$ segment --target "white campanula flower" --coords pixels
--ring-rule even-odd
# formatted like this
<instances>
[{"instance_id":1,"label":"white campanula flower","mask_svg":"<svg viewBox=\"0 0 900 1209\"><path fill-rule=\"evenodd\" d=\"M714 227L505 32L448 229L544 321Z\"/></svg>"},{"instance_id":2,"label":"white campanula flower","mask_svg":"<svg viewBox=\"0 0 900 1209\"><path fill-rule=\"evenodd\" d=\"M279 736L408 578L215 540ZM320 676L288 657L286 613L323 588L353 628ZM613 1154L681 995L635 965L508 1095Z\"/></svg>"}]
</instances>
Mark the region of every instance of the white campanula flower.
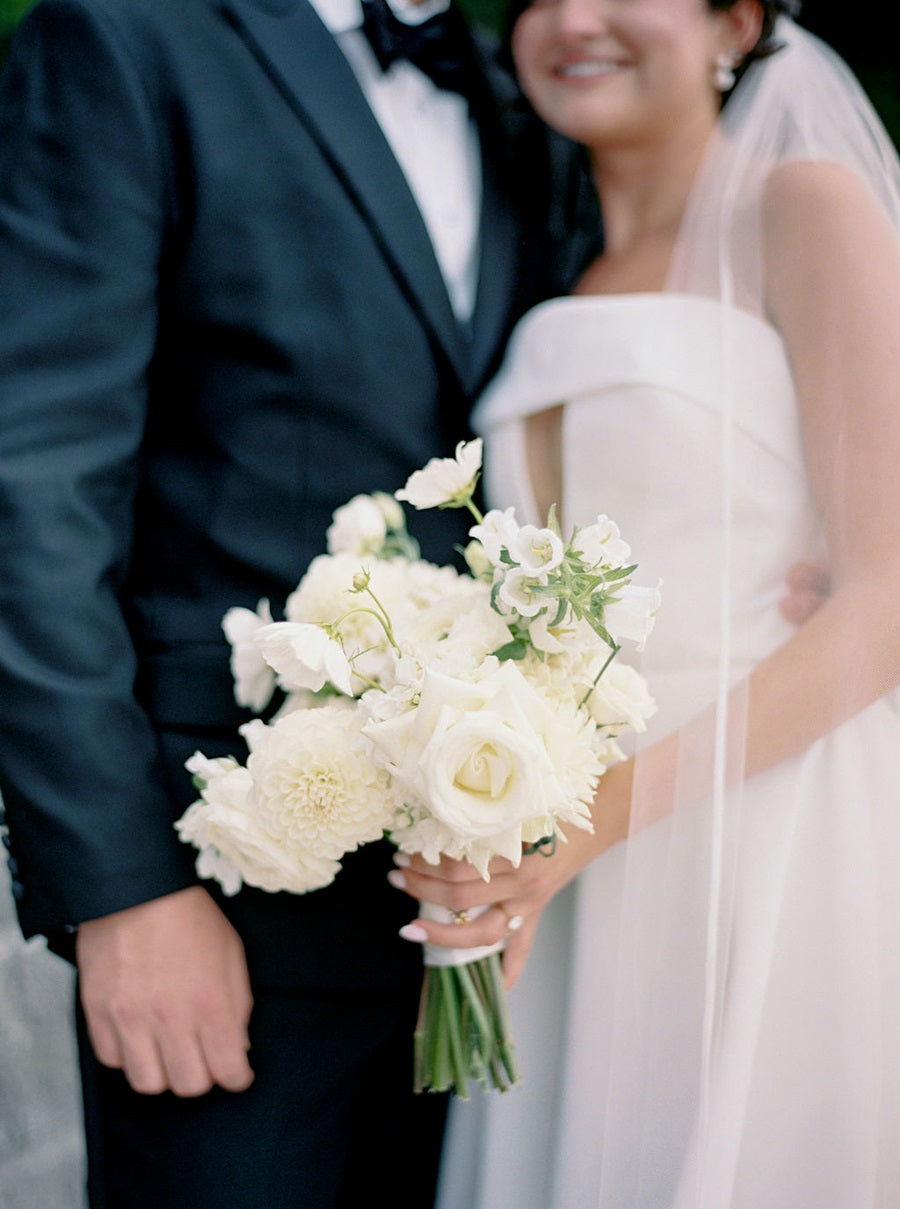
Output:
<instances>
[{"instance_id":1,"label":"white campanula flower","mask_svg":"<svg viewBox=\"0 0 900 1209\"><path fill-rule=\"evenodd\" d=\"M468 442L461 442L457 445L454 458L432 458L424 468L413 473L404 487L394 493L397 500L407 501L418 509L446 506L458 506L472 497L479 474L482 462L482 442L480 438Z\"/></svg>"},{"instance_id":2,"label":"white campanula flower","mask_svg":"<svg viewBox=\"0 0 900 1209\"><path fill-rule=\"evenodd\" d=\"M628 583L617 590L615 599L607 603L604 610L604 623L616 642L627 640L635 643L638 650L642 650L648 637L652 631L661 602L660 586L653 588Z\"/></svg>"},{"instance_id":3,"label":"white campanula flower","mask_svg":"<svg viewBox=\"0 0 900 1209\"><path fill-rule=\"evenodd\" d=\"M609 646L602 642L588 623L583 619L575 619L569 612L559 624L552 624L555 620L554 610L537 615L529 621L528 628L529 641L536 650L551 655L566 655L583 657L585 651L593 651L601 647L609 654Z\"/></svg>"},{"instance_id":4,"label":"white campanula flower","mask_svg":"<svg viewBox=\"0 0 900 1209\"><path fill-rule=\"evenodd\" d=\"M482 546L484 554L492 566L501 565L503 553L514 543L520 527L515 517L514 508L510 507L504 510L493 509L486 513L481 522L472 527L469 532L470 536Z\"/></svg>"},{"instance_id":5,"label":"white campanula flower","mask_svg":"<svg viewBox=\"0 0 900 1209\"><path fill-rule=\"evenodd\" d=\"M518 566L504 568L502 573L498 572L499 585L496 597L498 608L507 615L516 614L524 618L533 618L546 608L548 598L538 590L546 583L545 578L535 576Z\"/></svg>"},{"instance_id":6,"label":"white campanula flower","mask_svg":"<svg viewBox=\"0 0 900 1209\"><path fill-rule=\"evenodd\" d=\"M332 636L324 625L287 622L276 622L257 631L255 640L265 660L275 671L287 689L309 689L317 693L327 683L349 696L353 695L352 666L340 642Z\"/></svg>"},{"instance_id":7,"label":"white campanula flower","mask_svg":"<svg viewBox=\"0 0 900 1209\"><path fill-rule=\"evenodd\" d=\"M510 558L531 576L539 576L555 570L561 565L566 551L561 538L549 528L538 528L532 525L526 525L521 527L509 543L508 550Z\"/></svg>"},{"instance_id":8,"label":"white campanula flower","mask_svg":"<svg viewBox=\"0 0 900 1209\"><path fill-rule=\"evenodd\" d=\"M222 620L222 628L231 646L230 666L234 682L234 695L237 703L258 712L262 711L270 701L276 687L276 678L272 668L265 661L255 641L255 637L259 630L273 621L269 601L263 598L258 604L256 611L237 606L228 610Z\"/></svg>"},{"instance_id":9,"label":"white campanula flower","mask_svg":"<svg viewBox=\"0 0 900 1209\"><path fill-rule=\"evenodd\" d=\"M343 553L364 557L377 554L383 546L387 533L387 524L383 509L371 495L358 495L334 512L332 523L326 533L327 548L330 554Z\"/></svg>"},{"instance_id":10,"label":"white campanula flower","mask_svg":"<svg viewBox=\"0 0 900 1209\"><path fill-rule=\"evenodd\" d=\"M573 548L588 566L604 565L613 568L627 567L631 558L631 549L621 537L619 528L608 516L600 515L592 525L576 530L571 543Z\"/></svg>"}]
</instances>

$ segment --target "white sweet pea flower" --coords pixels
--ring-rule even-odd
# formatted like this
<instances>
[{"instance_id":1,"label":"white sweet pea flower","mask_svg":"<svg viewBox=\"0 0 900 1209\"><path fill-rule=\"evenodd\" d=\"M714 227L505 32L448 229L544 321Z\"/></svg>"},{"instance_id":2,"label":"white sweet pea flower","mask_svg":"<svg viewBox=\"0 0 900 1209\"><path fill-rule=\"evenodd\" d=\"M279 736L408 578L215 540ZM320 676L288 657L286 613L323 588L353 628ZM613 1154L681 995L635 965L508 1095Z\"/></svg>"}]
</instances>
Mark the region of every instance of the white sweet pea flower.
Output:
<instances>
[{"instance_id":1,"label":"white sweet pea flower","mask_svg":"<svg viewBox=\"0 0 900 1209\"><path fill-rule=\"evenodd\" d=\"M338 640L331 636L326 625L288 622L276 622L257 631L256 641L266 662L276 671L288 689L310 689L318 692L327 682L349 697L353 695L351 664Z\"/></svg>"},{"instance_id":2,"label":"white sweet pea flower","mask_svg":"<svg viewBox=\"0 0 900 1209\"><path fill-rule=\"evenodd\" d=\"M256 634L264 627L273 621L268 600L262 599L258 604L256 612L242 607L228 609L222 621L222 628L231 646L230 666L234 682L234 695L237 703L260 713L271 699L276 686L275 673L264 659L255 641Z\"/></svg>"},{"instance_id":3,"label":"white sweet pea flower","mask_svg":"<svg viewBox=\"0 0 900 1209\"><path fill-rule=\"evenodd\" d=\"M377 491L372 494L371 498L381 512L388 530L399 531L405 529L406 521L404 511L394 496L385 492Z\"/></svg>"},{"instance_id":4,"label":"white sweet pea flower","mask_svg":"<svg viewBox=\"0 0 900 1209\"><path fill-rule=\"evenodd\" d=\"M606 605L604 611L604 624L618 645L623 640L629 640L635 643L638 650L642 650L655 622L655 618L661 603L660 587L652 588L628 584L617 590L617 598Z\"/></svg>"},{"instance_id":5,"label":"white sweet pea flower","mask_svg":"<svg viewBox=\"0 0 900 1209\"><path fill-rule=\"evenodd\" d=\"M484 516L482 521L471 528L468 534L476 541L480 543L488 560L493 567L501 563L502 553L514 543L519 530L513 506L502 511L497 509L491 510Z\"/></svg>"},{"instance_id":6,"label":"white sweet pea flower","mask_svg":"<svg viewBox=\"0 0 900 1209\"><path fill-rule=\"evenodd\" d=\"M482 463L482 442L480 438L457 444L454 458L432 458L424 468L413 473L404 487L394 493L397 500L407 501L418 509L445 506L460 506L471 498Z\"/></svg>"},{"instance_id":7,"label":"white sweet pea flower","mask_svg":"<svg viewBox=\"0 0 900 1209\"><path fill-rule=\"evenodd\" d=\"M621 537L619 527L607 515L600 515L595 523L582 529L577 530L573 538L572 546L588 566L605 565L614 568L626 567L631 559L631 549Z\"/></svg>"},{"instance_id":8,"label":"white sweet pea flower","mask_svg":"<svg viewBox=\"0 0 900 1209\"><path fill-rule=\"evenodd\" d=\"M377 554L383 546L387 533L387 525L384 511L373 497L368 495L358 495L333 513L333 521L326 533L327 548L330 554L349 554L361 557Z\"/></svg>"},{"instance_id":9,"label":"white sweet pea flower","mask_svg":"<svg viewBox=\"0 0 900 1209\"><path fill-rule=\"evenodd\" d=\"M518 532L509 546L509 554L512 560L533 576L539 576L553 571L562 563L565 551L563 543L558 535L548 528L540 528L530 525L525 525Z\"/></svg>"},{"instance_id":10,"label":"white sweet pea flower","mask_svg":"<svg viewBox=\"0 0 900 1209\"><path fill-rule=\"evenodd\" d=\"M482 544L476 540L472 540L465 547L463 555L470 572L476 578L490 577L493 565L488 557Z\"/></svg>"}]
</instances>

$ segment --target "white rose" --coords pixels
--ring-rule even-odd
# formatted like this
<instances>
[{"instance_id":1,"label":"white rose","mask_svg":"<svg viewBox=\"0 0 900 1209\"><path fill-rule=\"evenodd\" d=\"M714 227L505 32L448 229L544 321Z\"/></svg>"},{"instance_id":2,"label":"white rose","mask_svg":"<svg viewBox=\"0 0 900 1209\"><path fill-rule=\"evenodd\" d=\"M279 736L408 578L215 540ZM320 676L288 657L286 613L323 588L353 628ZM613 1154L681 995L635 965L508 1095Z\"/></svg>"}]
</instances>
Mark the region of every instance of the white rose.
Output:
<instances>
[{"instance_id":1,"label":"white rose","mask_svg":"<svg viewBox=\"0 0 900 1209\"><path fill-rule=\"evenodd\" d=\"M237 703L259 713L269 702L277 685L273 669L267 664L255 642L255 636L262 627L272 623L272 617L268 600L263 599L258 602L257 612L241 607L228 609L222 621L222 628L231 646L230 666L234 680L234 694Z\"/></svg>"},{"instance_id":2,"label":"white rose","mask_svg":"<svg viewBox=\"0 0 900 1209\"><path fill-rule=\"evenodd\" d=\"M527 820L572 810L567 795L549 752L561 748L557 718L511 663L505 663L481 682L471 683L426 671L418 706L395 718L363 727L385 759L392 775L418 806L424 806L457 842L517 838Z\"/></svg>"},{"instance_id":3,"label":"white rose","mask_svg":"<svg viewBox=\"0 0 900 1209\"><path fill-rule=\"evenodd\" d=\"M512 636L507 625L490 604L490 586L479 582L477 594L469 591L447 595L425 606L411 620L402 637L402 646L423 664L451 675L464 673L481 665L488 656L510 642Z\"/></svg>"},{"instance_id":4,"label":"white rose","mask_svg":"<svg viewBox=\"0 0 900 1209\"><path fill-rule=\"evenodd\" d=\"M387 531L386 519L383 510L371 495L358 495L333 513L333 521L326 533L327 548L330 554L344 553L360 556L377 555L384 543Z\"/></svg>"},{"instance_id":5,"label":"white rose","mask_svg":"<svg viewBox=\"0 0 900 1209\"><path fill-rule=\"evenodd\" d=\"M617 733L625 728L642 734L646 729L646 722L656 711L657 707L645 679L635 668L615 658L607 667L594 687L586 704L590 713L597 725L605 730L610 729Z\"/></svg>"},{"instance_id":6,"label":"white rose","mask_svg":"<svg viewBox=\"0 0 900 1209\"><path fill-rule=\"evenodd\" d=\"M459 442L453 458L432 458L424 468L413 473L403 488L394 493L396 499L406 501L418 509L462 504L472 496L482 462L482 442L480 438L469 442Z\"/></svg>"}]
</instances>

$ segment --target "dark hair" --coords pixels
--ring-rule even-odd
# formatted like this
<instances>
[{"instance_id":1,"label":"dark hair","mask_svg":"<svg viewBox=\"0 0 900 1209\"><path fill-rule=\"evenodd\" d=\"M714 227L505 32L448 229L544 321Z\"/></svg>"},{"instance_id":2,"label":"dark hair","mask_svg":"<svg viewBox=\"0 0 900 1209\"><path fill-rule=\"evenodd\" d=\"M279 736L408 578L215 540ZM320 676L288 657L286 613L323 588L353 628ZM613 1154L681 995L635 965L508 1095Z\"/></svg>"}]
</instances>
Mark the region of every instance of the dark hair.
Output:
<instances>
[{"instance_id":1,"label":"dark hair","mask_svg":"<svg viewBox=\"0 0 900 1209\"><path fill-rule=\"evenodd\" d=\"M755 44L735 68L736 83L753 61L767 57L779 49L780 44L773 38L773 30L778 16L782 13L792 17L798 17L801 7L801 0L760 0L763 15L760 34ZM715 11L729 10L738 0L706 0L710 8Z\"/></svg>"}]
</instances>

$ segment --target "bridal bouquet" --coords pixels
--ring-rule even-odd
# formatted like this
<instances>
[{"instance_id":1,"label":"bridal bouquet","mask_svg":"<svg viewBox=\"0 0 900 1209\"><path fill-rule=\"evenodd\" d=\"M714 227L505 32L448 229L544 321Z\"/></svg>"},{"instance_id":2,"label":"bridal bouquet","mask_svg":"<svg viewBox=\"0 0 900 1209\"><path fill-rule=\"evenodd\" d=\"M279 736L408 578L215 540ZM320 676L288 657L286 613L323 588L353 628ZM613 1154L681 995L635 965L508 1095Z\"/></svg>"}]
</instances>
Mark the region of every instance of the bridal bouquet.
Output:
<instances>
[{"instance_id":1,"label":"bridal bouquet","mask_svg":"<svg viewBox=\"0 0 900 1209\"><path fill-rule=\"evenodd\" d=\"M246 885L302 894L330 884L347 852L386 835L401 850L435 864L444 856L471 862L487 881L495 855L517 864L528 846L564 841L566 827L591 828L590 808L599 776L623 755L617 740L625 730L641 731L655 706L639 673L613 659L623 639L644 643L659 604L658 590L633 585L630 550L606 516L564 538L552 512L545 528L519 524L512 508L481 514L472 500L481 468L481 441L459 444L454 458L434 459L395 493L356 497L334 513L325 554L315 559L285 605L285 621L274 621L266 600L254 611L234 607L223 618L238 702L260 714L279 689L284 701L269 722L255 718L240 728L250 751L245 763L196 753L188 762L200 795L176 825L182 839L198 847L197 873L217 879L227 895ZM416 1048L415 1089L451 1089L465 1099L470 1079L504 1090L519 1079L507 1018L498 947L472 951L426 948L426 970ZM418 508L465 507L473 513L465 572L423 561L409 535L399 500Z\"/></svg>"}]
</instances>

